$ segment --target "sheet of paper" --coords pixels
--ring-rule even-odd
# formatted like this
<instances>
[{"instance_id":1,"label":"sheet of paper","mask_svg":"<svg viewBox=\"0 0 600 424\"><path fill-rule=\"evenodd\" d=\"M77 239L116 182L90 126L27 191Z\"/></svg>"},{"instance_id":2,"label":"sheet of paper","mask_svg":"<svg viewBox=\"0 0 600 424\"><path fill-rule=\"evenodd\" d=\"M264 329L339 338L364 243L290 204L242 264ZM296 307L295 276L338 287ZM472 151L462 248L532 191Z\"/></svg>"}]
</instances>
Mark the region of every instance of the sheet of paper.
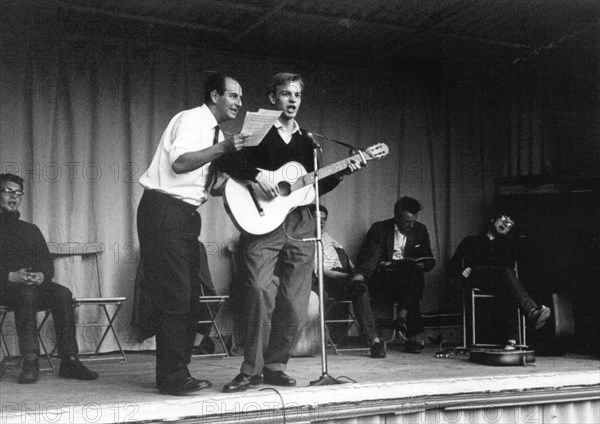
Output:
<instances>
[{"instance_id":1,"label":"sheet of paper","mask_svg":"<svg viewBox=\"0 0 600 424\"><path fill-rule=\"evenodd\" d=\"M253 135L246 141L245 146L249 147L258 145L262 140L282 113L281 111L275 110L260 109L256 112L247 112L246 114L241 132L247 132Z\"/></svg>"}]
</instances>

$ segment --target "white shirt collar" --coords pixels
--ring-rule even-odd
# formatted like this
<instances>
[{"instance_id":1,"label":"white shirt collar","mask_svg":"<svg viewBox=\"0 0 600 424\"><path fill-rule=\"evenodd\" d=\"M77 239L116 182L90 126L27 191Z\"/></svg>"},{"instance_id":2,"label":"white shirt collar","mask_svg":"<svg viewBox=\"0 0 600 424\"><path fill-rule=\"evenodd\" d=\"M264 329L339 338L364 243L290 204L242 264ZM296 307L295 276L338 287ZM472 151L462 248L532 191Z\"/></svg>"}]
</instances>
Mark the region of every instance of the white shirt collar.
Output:
<instances>
[{"instance_id":1,"label":"white shirt collar","mask_svg":"<svg viewBox=\"0 0 600 424\"><path fill-rule=\"evenodd\" d=\"M296 120L294 120L293 125L293 127L291 133L287 132L285 127L283 125L279 120L276 120L274 124L283 140L287 143L291 142L292 135L297 132L300 134L302 134L298 124Z\"/></svg>"}]
</instances>

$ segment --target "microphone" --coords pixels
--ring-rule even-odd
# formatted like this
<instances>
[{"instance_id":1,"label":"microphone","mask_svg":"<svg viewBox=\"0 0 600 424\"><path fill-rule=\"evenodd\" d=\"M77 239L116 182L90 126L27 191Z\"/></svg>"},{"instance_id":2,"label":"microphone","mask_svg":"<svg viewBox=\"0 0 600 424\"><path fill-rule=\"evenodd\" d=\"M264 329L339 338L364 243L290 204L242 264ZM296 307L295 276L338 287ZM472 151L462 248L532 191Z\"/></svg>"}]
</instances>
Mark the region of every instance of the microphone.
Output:
<instances>
[{"instance_id":1,"label":"microphone","mask_svg":"<svg viewBox=\"0 0 600 424\"><path fill-rule=\"evenodd\" d=\"M317 149L322 150L321 146L315 139L312 133L311 132L307 132L307 137L311 140L312 146L315 148L319 148Z\"/></svg>"}]
</instances>

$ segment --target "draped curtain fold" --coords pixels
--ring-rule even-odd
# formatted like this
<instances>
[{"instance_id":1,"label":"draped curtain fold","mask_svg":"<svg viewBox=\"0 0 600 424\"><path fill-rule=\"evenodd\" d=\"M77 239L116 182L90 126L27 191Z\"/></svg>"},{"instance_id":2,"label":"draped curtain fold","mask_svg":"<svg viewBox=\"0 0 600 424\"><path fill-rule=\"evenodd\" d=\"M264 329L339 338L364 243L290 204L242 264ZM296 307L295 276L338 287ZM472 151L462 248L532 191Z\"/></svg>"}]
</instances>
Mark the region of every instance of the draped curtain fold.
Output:
<instances>
[{"instance_id":1,"label":"draped curtain fold","mask_svg":"<svg viewBox=\"0 0 600 424\"><path fill-rule=\"evenodd\" d=\"M382 141L389 146L389 156L346 178L337 189L322 198L331 215L326 228L354 258L371 223L391 217L395 200L403 194L418 198L425 205L419 219L427 225L438 264L428 276L422 309L429 312L456 310L457 292L446 283L444 263L463 236L477 232L493 199L494 179L503 174L524 149L510 150L511 134L517 134L532 152L539 136L538 108L534 105L519 109L519 131L512 127L511 99L484 83L461 80L433 73L424 77L420 72L400 74L297 63L291 66L268 57L262 60L225 53L166 45L147 45L110 41L93 41L35 35L18 39L3 34L0 73L2 88L0 132L1 171L19 174L27 180L21 210L23 219L36 223L50 242L99 242L105 247L101 259L101 285L104 296L126 296L128 300L116 326L125 349L149 349L152 342L139 343L129 322L139 254L135 218L142 189L136 181L149 165L164 127L176 112L202 104L202 83L208 71L218 70L233 75L243 86L245 111L268 106L263 87L273 73L285 70L300 71L307 81L299 121L302 127L363 148ZM203 240L218 293L227 293L232 276L232 263L226 247L239 236L217 197L201 207ZM95 296L95 286L81 283L89 271L63 271L60 265L56 280L70 288L77 296ZM94 340L86 340L85 325L101 321L100 311L88 310L79 313L80 344L84 352ZM323 139L325 163L347 157L347 149ZM239 132L242 119L223 124L224 131ZM107 339L104 351L116 350L115 340Z\"/></svg>"}]
</instances>

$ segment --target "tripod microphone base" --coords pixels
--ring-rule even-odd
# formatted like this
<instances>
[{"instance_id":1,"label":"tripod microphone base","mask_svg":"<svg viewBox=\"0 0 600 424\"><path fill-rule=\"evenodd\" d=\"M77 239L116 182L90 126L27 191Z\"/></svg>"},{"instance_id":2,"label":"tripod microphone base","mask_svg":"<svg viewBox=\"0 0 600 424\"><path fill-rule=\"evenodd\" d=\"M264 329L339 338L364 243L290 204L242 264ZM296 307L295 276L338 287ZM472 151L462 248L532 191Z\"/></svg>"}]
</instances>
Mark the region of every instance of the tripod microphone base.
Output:
<instances>
[{"instance_id":1,"label":"tripod microphone base","mask_svg":"<svg viewBox=\"0 0 600 424\"><path fill-rule=\"evenodd\" d=\"M320 378L316 380L309 383L310 386L319 386L330 385L341 384L345 384L346 382L338 380L331 376L325 373L320 377Z\"/></svg>"}]
</instances>

